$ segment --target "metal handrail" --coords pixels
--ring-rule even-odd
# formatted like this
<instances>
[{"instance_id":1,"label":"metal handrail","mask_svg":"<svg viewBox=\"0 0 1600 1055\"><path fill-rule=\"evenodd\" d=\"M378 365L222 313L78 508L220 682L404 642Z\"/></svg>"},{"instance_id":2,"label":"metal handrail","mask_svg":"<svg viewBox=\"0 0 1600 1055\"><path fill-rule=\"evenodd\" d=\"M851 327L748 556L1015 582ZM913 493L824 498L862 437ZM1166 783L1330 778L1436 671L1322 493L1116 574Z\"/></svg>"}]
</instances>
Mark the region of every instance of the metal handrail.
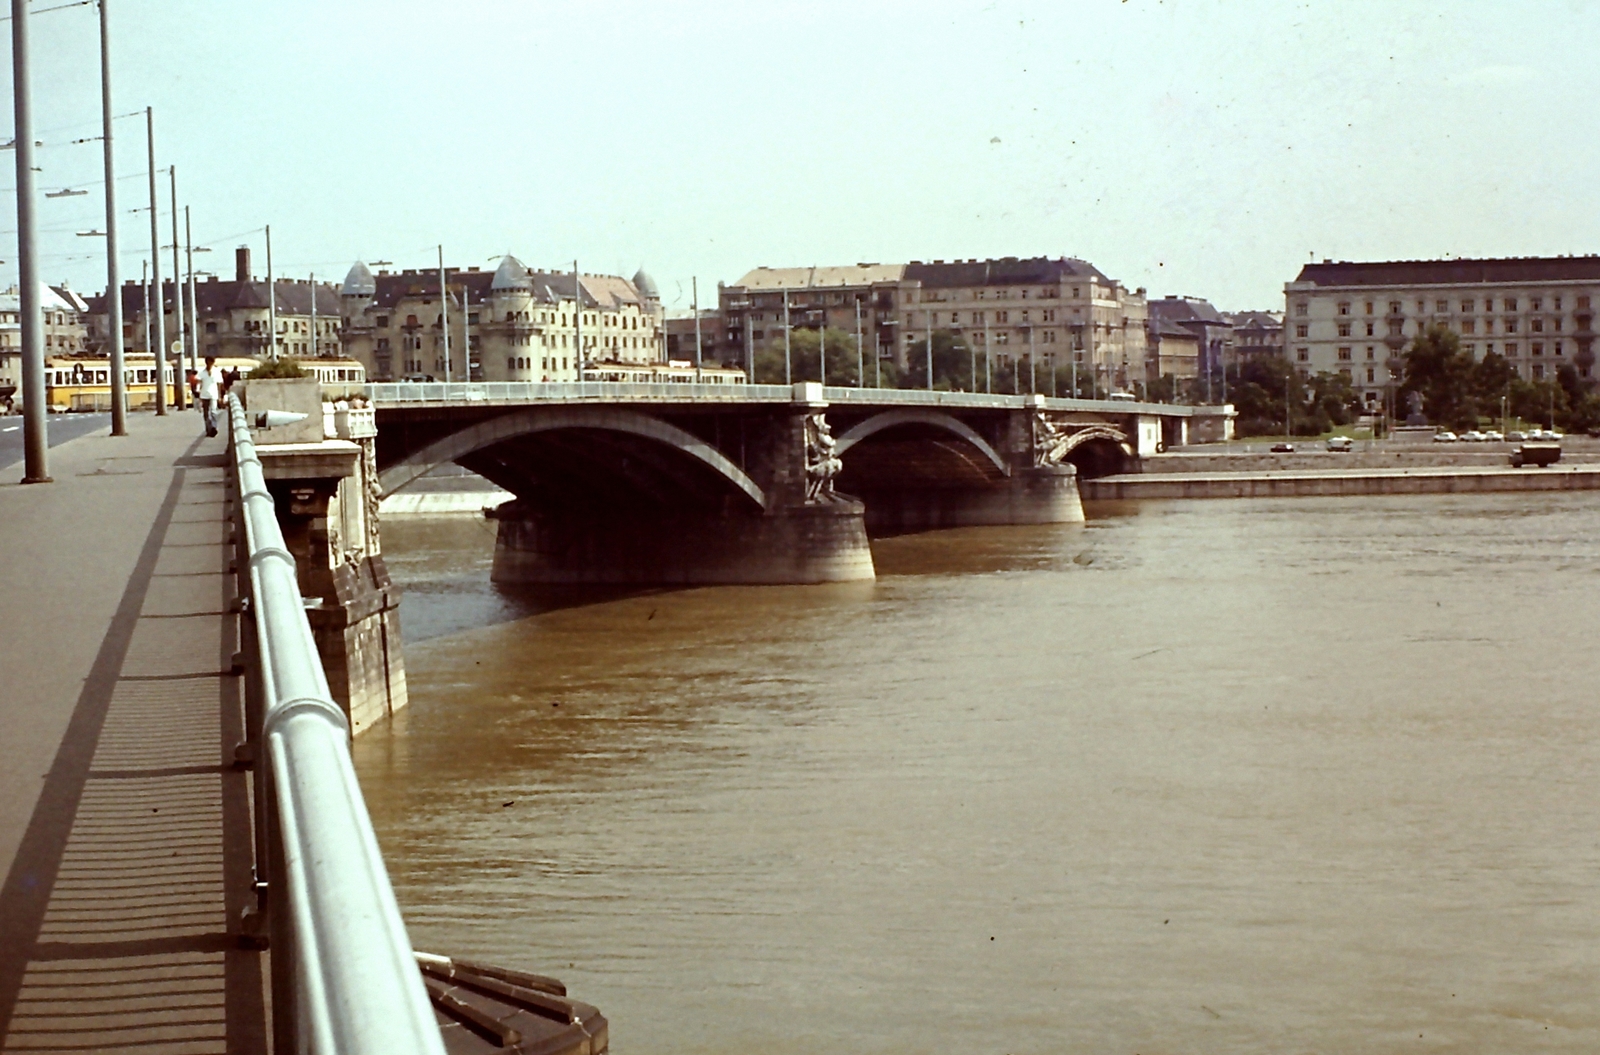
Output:
<instances>
[{"instance_id":1,"label":"metal handrail","mask_svg":"<svg viewBox=\"0 0 1600 1055\"><path fill-rule=\"evenodd\" d=\"M231 452L237 475L248 570L249 617L253 623L253 669L261 701L261 727L251 733L258 746L257 795L265 799L268 860L266 864L274 985L274 1033L301 1052L443 1055L444 1048L357 781L350 753L348 721L331 695L300 594L295 558L287 550L242 405L230 394Z\"/></svg>"}]
</instances>

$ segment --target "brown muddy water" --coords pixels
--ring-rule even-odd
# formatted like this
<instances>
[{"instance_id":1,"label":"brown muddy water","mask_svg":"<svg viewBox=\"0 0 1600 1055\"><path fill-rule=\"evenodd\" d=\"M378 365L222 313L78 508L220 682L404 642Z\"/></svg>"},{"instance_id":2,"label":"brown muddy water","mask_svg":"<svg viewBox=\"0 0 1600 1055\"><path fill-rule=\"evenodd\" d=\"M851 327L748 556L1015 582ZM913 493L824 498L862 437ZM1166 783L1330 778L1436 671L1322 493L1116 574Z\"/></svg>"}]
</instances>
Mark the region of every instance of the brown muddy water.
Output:
<instances>
[{"instance_id":1,"label":"brown muddy water","mask_svg":"<svg viewBox=\"0 0 1600 1055\"><path fill-rule=\"evenodd\" d=\"M876 584L553 596L500 591L487 582L491 528L469 518L385 523L389 567L403 584L411 708L356 742L357 767L416 946L554 974L610 1018L616 1052L1592 1052L1600 1049L1600 495L1519 494L1197 502L1091 507L1088 525L950 531L875 542Z\"/></svg>"}]
</instances>

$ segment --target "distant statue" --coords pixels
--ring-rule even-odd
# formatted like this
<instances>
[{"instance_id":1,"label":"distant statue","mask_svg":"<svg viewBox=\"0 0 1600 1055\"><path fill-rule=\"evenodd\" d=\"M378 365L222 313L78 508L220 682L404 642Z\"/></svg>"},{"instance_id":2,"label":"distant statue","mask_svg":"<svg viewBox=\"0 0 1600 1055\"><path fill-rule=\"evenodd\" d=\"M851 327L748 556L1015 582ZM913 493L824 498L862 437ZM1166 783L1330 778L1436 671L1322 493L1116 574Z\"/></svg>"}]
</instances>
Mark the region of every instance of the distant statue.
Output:
<instances>
[{"instance_id":1,"label":"distant statue","mask_svg":"<svg viewBox=\"0 0 1600 1055\"><path fill-rule=\"evenodd\" d=\"M1406 419L1406 426L1428 426L1428 421L1423 412L1424 398L1420 392L1414 390L1408 394L1407 401L1410 409Z\"/></svg>"},{"instance_id":2,"label":"distant statue","mask_svg":"<svg viewBox=\"0 0 1600 1055\"><path fill-rule=\"evenodd\" d=\"M805 424L806 458L806 488L805 499L808 504L818 504L836 500L832 479L842 470L842 461L836 453L837 443L821 412L806 415Z\"/></svg>"},{"instance_id":3,"label":"distant statue","mask_svg":"<svg viewBox=\"0 0 1600 1055\"><path fill-rule=\"evenodd\" d=\"M1058 465L1069 450L1070 438L1052 421L1042 412L1036 411L1034 418L1033 455L1033 464L1037 467Z\"/></svg>"}]
</instances>

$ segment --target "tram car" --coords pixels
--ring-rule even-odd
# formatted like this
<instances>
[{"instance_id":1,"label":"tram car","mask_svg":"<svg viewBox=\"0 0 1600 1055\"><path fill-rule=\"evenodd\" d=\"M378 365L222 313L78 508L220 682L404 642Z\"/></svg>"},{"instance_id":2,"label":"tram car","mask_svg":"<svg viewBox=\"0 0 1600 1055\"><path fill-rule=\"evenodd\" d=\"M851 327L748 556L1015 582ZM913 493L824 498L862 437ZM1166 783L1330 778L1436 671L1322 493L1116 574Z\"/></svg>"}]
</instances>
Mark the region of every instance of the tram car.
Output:
<instances>
[{"instance_id":1,"label":"tram car","mask_svg":"<svg viewBox=\"0 0 1600 1055\"><path fill-rule=\"evenodd\" d=\"M45 382L46 404L51 412L109 411L112 407L109 357L78 355L47 356L45 363ZM129 409L153 408L156 403L155 361L153 356L133 354L124 357L124 373ZM176 402L177 390L173 363L168 363L163 371L169 405Z\"/></svg>"}]
</instances>

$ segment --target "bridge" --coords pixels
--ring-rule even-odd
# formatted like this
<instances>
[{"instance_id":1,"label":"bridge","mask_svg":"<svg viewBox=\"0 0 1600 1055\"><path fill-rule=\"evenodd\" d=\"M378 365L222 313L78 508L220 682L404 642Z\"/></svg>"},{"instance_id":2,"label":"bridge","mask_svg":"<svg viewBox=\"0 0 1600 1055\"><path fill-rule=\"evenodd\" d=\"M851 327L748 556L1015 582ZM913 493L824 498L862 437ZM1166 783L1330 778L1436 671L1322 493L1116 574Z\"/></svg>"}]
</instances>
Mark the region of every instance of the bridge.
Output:
<instances>
[{"instance_id":1,"label":"bridge","mask_svg":"<svg viewBox=\"0 0 1600 1055\"><path fill-rule=\"evenodd\" d=\"M1075 480L1131 471L1143 457L1199 439L1222 438L1228 426L1227 408L917 390L841 388L820 386L596 383L371 384L363 389L376 411L376 464L383 493L393 493L446 462L460 464L517 496L500 510L494 577L506 582L819 582L873 577L868 534L974 525L1070 522L1084 518Z\"/></svg>"}]
</instances>

